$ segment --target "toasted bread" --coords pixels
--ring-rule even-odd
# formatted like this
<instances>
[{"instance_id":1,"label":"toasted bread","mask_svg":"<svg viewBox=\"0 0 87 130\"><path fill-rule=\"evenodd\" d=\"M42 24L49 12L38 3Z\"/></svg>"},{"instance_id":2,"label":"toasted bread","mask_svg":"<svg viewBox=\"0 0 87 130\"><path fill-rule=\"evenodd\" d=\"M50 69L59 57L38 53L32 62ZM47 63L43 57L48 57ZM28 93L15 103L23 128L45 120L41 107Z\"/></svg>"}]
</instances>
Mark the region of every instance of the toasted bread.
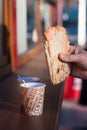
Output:
<instances>
[{"instance_id":1,"label":"toasted bread","mask_svg":"<svg viewBox=\"0 0 87 130\"><path fill-rule=\"evenodd\" d=\"M44 33L45 40L44 44L44 48L46 56L47 62L48 67L51 81L54 85L57 84L58 84L63 81L69 76L70 72L70 68L68 64L61 61L60 60L58 57L58 56L60 53L69 54L69 41L66 29L64 27L58 26L54 26L56 27L49 27Z\"/></svg>"}]
</instances>

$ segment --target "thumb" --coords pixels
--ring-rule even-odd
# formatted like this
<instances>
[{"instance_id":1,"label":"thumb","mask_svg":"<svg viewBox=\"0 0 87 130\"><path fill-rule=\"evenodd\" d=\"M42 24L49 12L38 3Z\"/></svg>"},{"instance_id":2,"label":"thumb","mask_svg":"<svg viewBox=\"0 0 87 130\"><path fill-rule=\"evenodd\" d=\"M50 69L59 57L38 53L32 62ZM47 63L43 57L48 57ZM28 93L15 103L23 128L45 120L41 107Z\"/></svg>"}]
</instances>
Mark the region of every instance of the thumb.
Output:
<instances>
[{"instance_id":1,"label":"thumb","mask_svg":"<svg viewBox=\"0 0 87 130\"><path fill-rule=\"evenodd\" d=\"M65 62L77 62L79 59L79 55L72 55L60 54L59 57L59 59Z\"/></svg>"}]
</instances>

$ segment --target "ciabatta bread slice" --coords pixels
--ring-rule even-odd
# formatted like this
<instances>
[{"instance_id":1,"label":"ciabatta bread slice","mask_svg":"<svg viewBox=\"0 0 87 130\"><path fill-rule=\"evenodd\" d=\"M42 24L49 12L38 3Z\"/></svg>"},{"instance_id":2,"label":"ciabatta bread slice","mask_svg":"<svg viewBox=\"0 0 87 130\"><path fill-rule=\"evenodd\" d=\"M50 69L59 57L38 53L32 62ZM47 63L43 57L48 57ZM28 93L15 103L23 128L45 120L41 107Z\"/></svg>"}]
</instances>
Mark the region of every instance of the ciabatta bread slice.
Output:
<instances>
[{"instance_id":1,"label":"ciabatta bread slice","mask_svg":"<svg viewBox=\"0 0 87 130\"><path fill-rule=\"evenodd\" d=\"M70 69L68 64L63 62L59 60L58 55L61 53L69 54L69 41L67 33L65 28L64 27L56 26L54 27L50 27L44 32L45 40L45 41L44 45L45 51L47 62L48 67L49 71L50 77L51 80L54 85L57 84L58 84L63 81L68 77L70 73Z\"/></svg>"}]
</instances>

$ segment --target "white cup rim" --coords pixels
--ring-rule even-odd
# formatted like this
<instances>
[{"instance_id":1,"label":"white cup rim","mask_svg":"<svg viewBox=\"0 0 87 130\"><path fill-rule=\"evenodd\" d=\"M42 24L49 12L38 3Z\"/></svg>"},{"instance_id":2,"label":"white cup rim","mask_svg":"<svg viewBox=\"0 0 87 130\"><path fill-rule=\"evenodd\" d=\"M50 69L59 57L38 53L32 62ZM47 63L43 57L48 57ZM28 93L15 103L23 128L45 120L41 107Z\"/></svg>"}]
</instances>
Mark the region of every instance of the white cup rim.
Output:
<instances>
[{"instance_id":1,"label":"white cup rim","mask_svg":"<svg viewBox=\"0 0 87 130\"><path fill-rule=\"evenodd\" d=\"M46 84L41 82L30 82L28 83L21 83L21 85L20 86L24 88L29 88L36 89L44 87L46 87Z\"/></svg>"}]
</instances>

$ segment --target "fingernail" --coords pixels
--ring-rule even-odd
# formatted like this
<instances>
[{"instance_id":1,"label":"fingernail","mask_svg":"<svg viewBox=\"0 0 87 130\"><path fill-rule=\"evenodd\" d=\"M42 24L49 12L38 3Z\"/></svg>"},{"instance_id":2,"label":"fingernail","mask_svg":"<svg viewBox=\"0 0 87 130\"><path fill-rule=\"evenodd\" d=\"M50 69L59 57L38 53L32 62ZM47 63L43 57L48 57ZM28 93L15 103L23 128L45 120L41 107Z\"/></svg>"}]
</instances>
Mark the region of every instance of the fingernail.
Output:
<instances>
[{"instance_id":1,"label":"fingernail","mask_svg":"<svg viewBox=\"0 0 87 130\"><path fill-rule=\"evenodd\" d=\"M64 54L60 54L60 58L65 58L65 55Z\"/></svg>"}]
</instances>

